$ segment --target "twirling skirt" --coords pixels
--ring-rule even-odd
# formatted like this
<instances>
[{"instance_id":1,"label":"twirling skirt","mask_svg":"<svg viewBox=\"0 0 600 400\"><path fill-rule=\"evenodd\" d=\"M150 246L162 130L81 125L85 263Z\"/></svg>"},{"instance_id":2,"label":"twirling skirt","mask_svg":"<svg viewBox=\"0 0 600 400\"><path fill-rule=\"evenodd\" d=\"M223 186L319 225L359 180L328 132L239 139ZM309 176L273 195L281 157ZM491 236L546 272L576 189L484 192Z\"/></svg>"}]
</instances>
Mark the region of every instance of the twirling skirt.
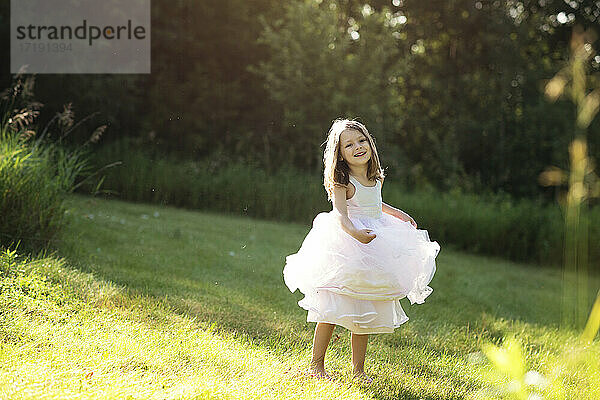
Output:
<instances>
[{"instance_id":1,"label":"twirling skirt","mask_svg":"<svg viewBox=\"0 0 600 400\"><path fill-rule=\"evenodd\" d=\"M286 264L283 272L285 283L293 293L298 288L305 296L298 304L308 311L307 322L325 322L343 326L357 334L378 333L390 333L408 319L398 300L407 297L411 303L421 304L434 290L429 286L436 269L435 259L440 250L439 243L430 241L428 231L415 228L409 223L384 213L379 219L366 216L351 216L351 220L357 229L370 228L377 237L367 244L363 244L343 230L337 210L318 214L299 251L286 257Z\"/></svg>"}]
</instances>

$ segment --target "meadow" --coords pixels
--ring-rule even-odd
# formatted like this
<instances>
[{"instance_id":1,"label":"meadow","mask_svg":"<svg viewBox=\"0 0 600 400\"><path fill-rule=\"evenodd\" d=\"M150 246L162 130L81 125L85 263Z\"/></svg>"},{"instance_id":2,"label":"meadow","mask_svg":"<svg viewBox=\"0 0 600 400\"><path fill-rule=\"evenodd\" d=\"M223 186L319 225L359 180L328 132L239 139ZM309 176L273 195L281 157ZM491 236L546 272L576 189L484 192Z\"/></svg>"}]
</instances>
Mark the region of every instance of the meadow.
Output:
<instances>
[{"instance_id":1,"label":"meadow","mask_svg":"<svg viewBox=\"0 0 600 400\"><path fill-rule=\"evenodd\" d=\"M54 243L57 253L26 257L5 249L0 260L0 398L23 399L106 398L216 399L257 398L352 399L468 399L518 396L512 381L491 364L482 350L486 344L505 345L511 337L522 343L529 377L527 391L546 398L600 399L600 343L580 344L578 331L560 326L560 270L460 252L441 241L433 292L424 305L411 305L404 299L400 301L410 319L393 334L372 336L367 353L366 371L376 379L368 387L350 380L349 332L337 327L325 363L336 378L333 382L311 379L304 374L309 361L314 324L305 323L306 313L295 304L303 295L289 292L281 279L285 256L297 251L311 225L262 220L243 216L184 210L168 207L73 196L66 202L66 229ZM600 276L589 280L590 289L600 286ZM548 389L560 386L558 393Z\"/></svg>"}]
</instances>

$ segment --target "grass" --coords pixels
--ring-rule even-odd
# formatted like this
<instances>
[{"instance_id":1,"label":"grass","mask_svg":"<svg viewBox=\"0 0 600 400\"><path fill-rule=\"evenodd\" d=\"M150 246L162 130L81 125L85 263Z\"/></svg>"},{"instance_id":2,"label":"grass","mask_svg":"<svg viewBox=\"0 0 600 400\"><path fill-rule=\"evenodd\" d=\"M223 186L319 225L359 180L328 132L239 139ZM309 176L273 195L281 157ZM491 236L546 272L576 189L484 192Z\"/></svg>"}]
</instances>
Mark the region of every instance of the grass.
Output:
<instances>
[{"instance_id":1,"label":"grass","mask_svg":"<svg viewBox=\"0 0 600 400\"><path fill-rule=\"evenodd\" d=\"M442 250L438 258L438 270L432 284L435 291L422 306L401 302L410 319L393 334L372 336L369 343L366 370L377 378L372 386L361 386L350 381L349 333L339 326L334 333L340 337L328 349L327 366L339 379L335 382L313 381L302 374L310 358L310 346L314 325L305 322L306 313L295 304L303 296L289 293L283 282L282 272L285 256L297 251L310 226L257 220L252 218L79 197L68 200L68 229L58 244L60 257L39 257L28 260L5 254L0 263L0 398L22 399L57 398L240 398L449 399L491 397L507 384L485 359L481 350L484 343L500 343L512 335L523 343L529 369L560 378L565 383L566 398L599 398L600 394L600 342L582 346L577 341L578 332L560 327L560 271L461 253L440 242ZM563 368L564 353L574 349L585 355L573 368ZM600 278L590 279L590 288L599 288Z\"/></svg>"}]
</instances>

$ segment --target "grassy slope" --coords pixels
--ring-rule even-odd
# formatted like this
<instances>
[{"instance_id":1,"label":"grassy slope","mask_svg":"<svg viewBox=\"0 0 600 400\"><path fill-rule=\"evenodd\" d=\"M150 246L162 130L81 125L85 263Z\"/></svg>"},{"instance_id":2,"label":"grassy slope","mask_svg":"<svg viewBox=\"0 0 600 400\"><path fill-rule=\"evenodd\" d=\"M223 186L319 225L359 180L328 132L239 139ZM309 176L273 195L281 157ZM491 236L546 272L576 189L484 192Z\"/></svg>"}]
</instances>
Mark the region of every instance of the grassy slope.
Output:
<instances>
[{"instance_id":1,"label":"grassy slope","mask_svg":"<svg viewBox=\"0 0 600 400\"><path fill-rule=\"evenodd\" d=\"M295 304L303 296L289 293L281 278L285 256L296 251L310 227L166 208L76 197L71 202L69 231L60 248L70 265L62 265L59 261L20 267L21 272L5 277L1 297L0 396L10 398L59 398L71 394L86 397L178 398L419 398L442 399L472 397L482 388L489 369L480 356L481 343L514 334L524 342L531 368L544 372L576 338L573 332L558 330L560 294L559 272L549 269L535 269L495 259L456 253L441 243L442 250L438 258L438 271L432 283L435 291L425 304L412 306L401 300L410 320L392 335L376 335L371 338L367 356L367 371L378 378L369 388L349 383L349 332L337 327L339 338L328 350L328 366L340 379L335 383L312 381L301 374L309 359L313 325L305 322L306 313ZM589 390L586 395L598 395L598 386L571 376L572 393ZM599 382L599 363L590 362L585 375ZM600 346L596 341L587 351L599 358Z\"/></svg>"}]
</instances>

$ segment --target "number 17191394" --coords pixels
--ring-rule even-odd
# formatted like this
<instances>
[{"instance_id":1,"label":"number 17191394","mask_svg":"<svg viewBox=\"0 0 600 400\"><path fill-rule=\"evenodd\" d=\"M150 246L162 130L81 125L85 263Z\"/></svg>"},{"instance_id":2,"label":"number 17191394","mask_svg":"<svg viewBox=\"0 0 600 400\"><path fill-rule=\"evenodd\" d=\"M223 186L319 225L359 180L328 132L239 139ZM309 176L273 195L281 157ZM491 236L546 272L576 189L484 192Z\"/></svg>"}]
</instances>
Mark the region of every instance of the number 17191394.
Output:
<instances>
[{"instance_id":1,"label":"number 17191394","mask_svg":"<svg viewBox=\"0 0 600 400\"><path fill-rule=\"evenodd\" d=\"M72 43L21 43L20 48L21 52L26 53L53 53L72 52Z\"/></svg>"}]
</instances>

